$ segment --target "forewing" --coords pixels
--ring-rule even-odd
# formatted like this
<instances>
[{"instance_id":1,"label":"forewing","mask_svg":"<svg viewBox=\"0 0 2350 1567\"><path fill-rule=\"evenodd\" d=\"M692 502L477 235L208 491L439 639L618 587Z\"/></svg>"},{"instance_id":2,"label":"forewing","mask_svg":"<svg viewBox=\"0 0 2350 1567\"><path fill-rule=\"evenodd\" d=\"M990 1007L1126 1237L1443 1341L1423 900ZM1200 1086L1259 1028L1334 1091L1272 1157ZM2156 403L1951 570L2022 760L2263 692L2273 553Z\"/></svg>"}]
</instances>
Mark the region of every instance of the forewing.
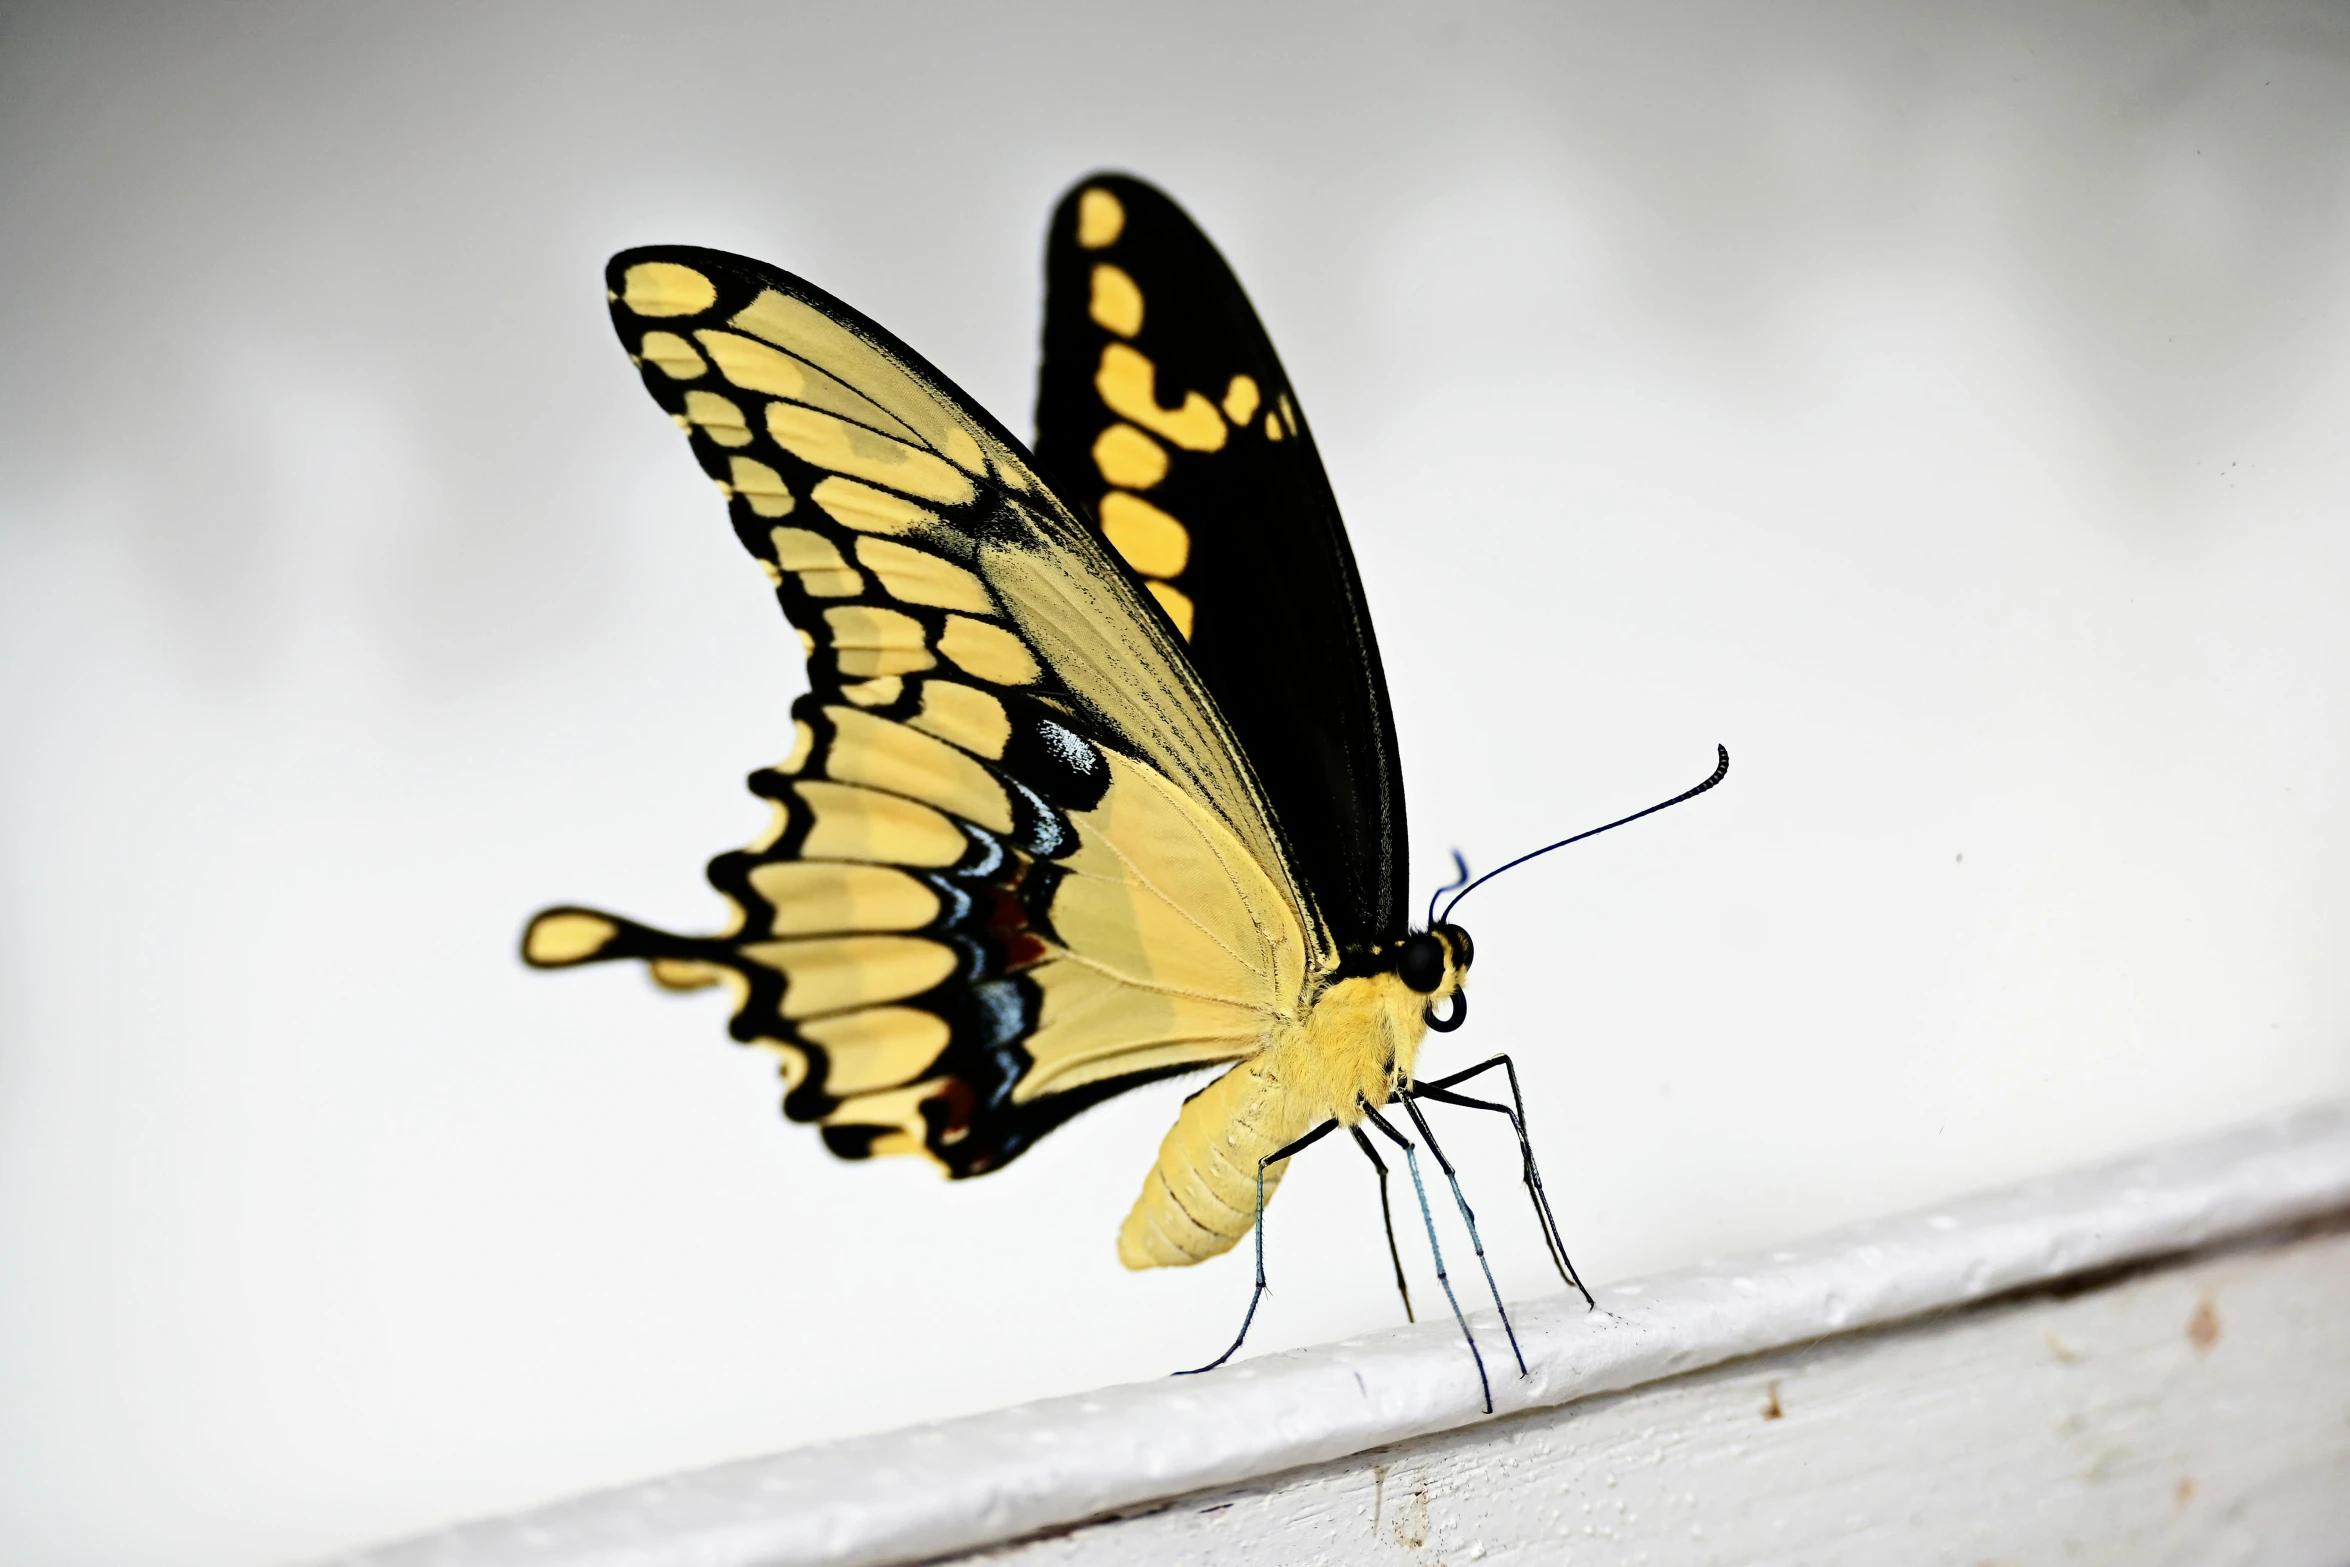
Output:
<instances>
[{"instance_id":1,"label":"forewing","mask_svg":"<svg viewBox=\"0 0 2350 1567\"><path fill-rule=\"evenodd\" d=\"M1252 762L1296 861L1343 949L1360 951L1403 935L1407 832L1399 761L1384 675L1355 564L1311 433L1269 340L1230 269L1198 227L1166 196L1139 181L1106 173L1081 182L1059 206L1048 239L1045 344L1038 408L1038 460L1141 578L1189 646L1192 661Z\"/></svg>"},{"instance_id":2,"label":"forewing","mask_svg":"<svg viewBox=\"0 0 2350 1567\"><path fill-rule=\"evenodd\" d=\"M1299 1006L1309 973L1332 960L1326 936L1286 863L1262 793L1180 646L1093 534L1042 482L1015 441L916 356L849 308L789 274L719 252L667 247L616 256L608 279L615 325L655 398L681 426L808 652L811 691L796 703L793 755L749 781L776 809L770 833L709 867L735 916L720 934L682 937L585 908L547 910L525 936L525 956L540 967L639 958L673 988L726 982L736 994L732 1033L782 1056L792 1117L819 1122L837 1153L928 1152L959 1176L995 1168L1079 1108L1155 1075L1249 1054Z\"/></svg>"}]
</instances>

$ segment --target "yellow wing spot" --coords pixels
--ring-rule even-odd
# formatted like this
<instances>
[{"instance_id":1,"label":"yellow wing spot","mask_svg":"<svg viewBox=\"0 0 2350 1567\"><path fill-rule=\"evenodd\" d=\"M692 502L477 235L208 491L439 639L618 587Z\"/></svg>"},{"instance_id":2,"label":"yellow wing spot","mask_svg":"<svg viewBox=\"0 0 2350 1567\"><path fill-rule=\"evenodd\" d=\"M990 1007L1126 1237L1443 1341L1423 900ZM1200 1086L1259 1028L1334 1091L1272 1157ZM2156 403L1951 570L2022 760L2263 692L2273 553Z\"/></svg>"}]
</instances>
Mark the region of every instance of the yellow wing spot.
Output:
<instances>
[{"instance_id":1,"label":"yellow wing spot","mask_svg":"<svg viewBox=\"0 0 2350 1567\"><path fill-rule=\"evenodd\" d=\"M1260 389L1252 377L1242 373L1232 378L1222 399L1222 410L1229 421L1236 426L1245 426L1250 422L1261 403Z\"/></svg>"},{"instance_id":2,"label":"yellow wing spot","mask_svg":"<svg viewBox=\"0 0 2350 1567\"><path fill-rule=\"evenodd\" d=\"M835 545L823 535L805 528L780 526L771 530L770 539L778 562L784 569L796 571L808 569L837 568L846 564Z\"/></svg>"},{"instance_id":3,"label":"yellow wing spot","mask_svg":"<svg viewBox=\"0 0 2350 1567\"><path fill-rule=\"evenodd\" d=\"M1188 642L1192 637L1196 607L1188 596L1165 582L1150 580L1143 585L1165 609L1182 637Z\"/></svg>"},{"instance_id":4,"label":"yellow wing spot","mask_svg":"<svg viewBox=\"0 0 2350 1567\"><path fill-rule=\"evenodd\" d=\"M775 563L762 557L753 557L756 565L771 587L779 587L782 579L781 571Z\"/></svg>"},{"instance_id":5,"label":"yellow wing spot","mask_svg":"<svg viewBox=\"0 0 2350 1567\"><path fill-rule=\"evenodd\" d=\"M864 678L912 673L932 668L935 663L920 623L899 611L868 605L842 605L823 612L841 675Z\"/></svg>"},{"instance_id":6,"label":"yellow wing spot","mask_svg":"<svg viewBox=\"0 0 2350 1567\"><path fill-rule=\"evenodd\" d=\"M1263 431L1268 440L1278 442L1284 439L1284 431L1278 416L1274 411L1268 410L1263 418Z\"/></svg>"},{"instance_id":7,"label":"yellow wing spot","mask_svg":"<svg viewBox=\"0 0 2350 1567\"><path fill-rule=\"evenodd\" d=\"M655 982L664 988L675 991L689 991L702 989L731 980L739 998L743 989L741 977L728 968L702 961L671 958L655 958L647 966Z\"/></svg>"},{"instance_id":8,"label":"yellow wing spot","mask_svg":"<svg viewBox=\"0 0 2350 1567\"><path fill-rule=\"evenodd\" d=\"M1286 391L1278 399L1277 406L1282 422L1291 437L1298 435L1298 421L1293 403Z\"/></svg>"},{"instance_id":9,"label":"yellow wing spot","mask_svg":"<svg viewBox=\"0 0 2350 1567\"><path fill-rule=\"evenodd\" d=\"M707 372L708 365L692 344L682 337L666 331L656 331L645 334L640 344L640 358L656 365L673 380L688 380L698 378Z\"/></svg>"},{"instance_id":10,"label":"yellow wing spot","mask_svg":"<svg viewBox=\"0 0 2350 1567\"><path fill-rule=\"evenodd\" d=\"M1010 720L1002 703L990 693L956 682L933 678L922 682L920 712L908 722L914 727L949 741L990 760L1000 760L1010 737Z\"/></svg>"},{"instance_id":11,"label":"yellow wing spot","mask_svg":"<svg viewBox=\"0 0 2350 1567\"><path fill-rule=\"evenodd\" d=\"M1188 563L1189 535L1182 522L1137 496L1114 489L1104 495L1098 511L1103 532L1131 568L1145 576L1171 579L1180 575Z\"/></svg>"},{"instance_id":12,"label":"yellow wing spot","mask_svg":"<svg viewBox=\"0 0 2350 1567\"><path fill-rule=\"evenodd\" d=\"M807 628L795 628L796 634L803 650L803 656L813 657L817 645L812 634Z\"/></svg>"},{"instance_id":13,"label":"yellow wing spot","mask_svg":"<svg viewBox=\"0 0 2350 1567\"><path fill-rule=\"evenodd\" d=\"M950 505L968 504L977 494L968 475L937 455L829 414L797 404L779 401L766 405L766 427L777 444L809 464L862 480L867 480L919 498Z\"/></svg>"},{"instance_id":14,"label":"yellow wing spot","mask_svg":"<svg viewBox=\"0 0 2350 1567\"><path fill-rule=\"evenodd\" d=\"M844 707L828 707L824 710L835 726L835 737L826 754L825 770L835 781L863 785L927 803L998 832L1009 832L1013 825L1009 799L994 777L975 759L942 741L893 722Z\"/></svg>"},{"instance_id":15,"label":"yellow wing spot","mask_svg":"<svg viewBox=\"0 0 2350 1567\"><path fill-rule=\"evenodd\" d=\"M913 800L868 789L819 780L795 782L794 790L809 809L813 820L800 850L808 858L892 863L930 868L947 868L963 858L970 842L945 814Z\"/></svg>"},{"instance_id":16,"label":"yellow wing spot","mask_svg":"<svg viewBox=\"0 0 2350 1567\"><path fill-rule=\"evenodd\" d=\"M717 300L717 289L706 276L688 266L667 262L646 262L633 265L624 273L621 300L635 314L648 317L670 317L694 315L710 308Z\"/></svg>"},{"instance_id":17,"label":"yellow wing spot","mask_svg":"<svg viewBox=\"0 0 2350 1567\"><path fill-rule=\"evenodd\" d=\"M1223 447L1227 434L1225 423L1212 402L1196 391L1185 392L1181 406L1171 410L1158 405L1155 386L1155 366L1146 356L1125 343L1105 343L1094 385L1109 410L1185 450L1211 452Z\"/></svg>"},{"instance_id":18,"label":"yellow wing spot","mask_svg":"<svg viewBox=\"0 0 2350 1567\"><path fill-rule=\"evenodd\" d=\"M857 559L878 576L890 595L905 602L986 614L996 614L995 600L978 577L966 569L935 554L882 538L867 537L856 541Z\"/></svg>"},{"instance_id":19,"label":"yellow wing spot","mask_svg":"<svg viewBox=\"0 0 2350 1567\"><path fill-rule=\"evenodd\" d=\"M618 932L618 927L608 919L579 912L561 912L538 915L527 929L524 941L525 960L540 966L561 966L579 963L599 953Z\"/></svg>"},{"instance_id":20,"label":"yellow wing spot","mask_svg":"<svg viewBox=\"0 0 2350 1567\"><path fill-rule=\"evenodd\" d=\"M862 935L753 943L738 948L744 957L784 973L785 991L779 1010L786 1019L797 1019L905 998L924 992L952 973L958 961L954 949L927 939L897 935Z\"/></svg>"},{"instance_id":21,"label":"yellow wing spot","mask_svg":"<svg viewBox=\"0 0 2350 1567\"><path fill-rule=\"evenodd\" d=\"M1041 671L1029 649L1018 637L996 625L959 615L950 615L939 639L938 647L955 665L980 678L1003 686L1029 685L1040 679Z\"/></svg>"},{"instance_id":22,"label":"yellow wing spot","mask_svg":"<svg viewBox=\"0 0 2350 1567\"><path fill-rule=\"evenodd\" d=\"M824 1085L830 1092L843 1096L903 1085L923 1075L946 1047L951 1032L944 1019L916 1008L884 1006L807 1021L798 1032L827 1052L829 1062Z\"/></svg>"},{"instance_id":23,"label":"yellow wing spot","mask_svg":"<svg viewBox=\"0 0 2350 1567\"><path fill-rule=\"evenodd\" d=\"M750 444L753 435L741 410L734 402L720 394L697 390L686 393L685 417L690 424L700 426L708 436L722 446L737 447Z\"/></svg>"},{"instance_id":24,"label":"yellow wing spot","mask_svg":"<svg viewBox=\"0 0 2350 1567\"><path fill-rule=\"evenodd\" d=\"M971 474L982 474L988 469L980 444L945 402L898 361L807 304L766 289L751 304L731 319L730 324L789 351L819 369L862 401L885 408L891 417L931 448ZM1017 489L1026 487L1016 471L999 463L1000 477Z\"/></svg>"},{"instance_id":25,"label":"yellow wing spot","mask_svg":"<svg viewBox=\"0 0 2350 1567\"><path fill-rule=\"evenodd\" d=\"M809 1063L806 1053L795 1044L770 1037L761 1037L750 1040L751 1044L773 1053L777 1059L780 1075L788 1092L797 1088L809 1076Z\"/></svg>"},{"instance_id":26,"label":"yellow wing spot","mask_svg":"<svg viewBox=\"0 0 2350 1567\"><path fill-rule=\"evenodd\" d=\"M1128 424L1118 423L1107 427L1094 443L1092 454L1102 477L1113 486L1133 490L1149 489L1165 477L1169 461L1164 450L1141 431Z\"/></svg>"},{"instance_id":27,"label":"yellow wing spot","mask_svg":"<svg viewBox=\"0 0 2350 1567\"><path fill-rule=\"evenodd\" d=\"M747 457L733 456L729 461L732 491L744 499L755 514L763 518L775 518L788 515L794 509L795 499L779 473L769 466Z\"/></svg>"},{"instance_id":28,"label":"yellow wing spot","mask_svg":"<svg viewBox=\"0 0 2350 1567\"><path fill-rule=\"evenodd\" d=\"M866 1146L871 1157L927 1156L943 1170L945 1166L929 1149L925 1140L928 1129L922 1106L939 1094L940 1083L932 1078L908 1086L852 1096L821 1119L824 1125L880 1130Z\"/></svg>"},{"instance_id":29,"label":"yellow wing spot","mask_svg":"<svg viewBox=\"0 0 2350 1567\"><path fill-rule=\"evenodd\" d=\"M769 534L780 567L798 574L803 589L813 597L841 598L855 596L864 590L861 576L843 560L835 546L822 535L803 528L777 527Z\"/></svg>"},{"instance_id":30,"label":"yellow wing spot","mask_svg":"<svg viewBox=\"0 0 2350 1567\"><path fill-rule=\"evenodd\" d=\"M1123 206L1113 194L1100 188L1087 188L1079 197L1077 231L1077 242L1084 249L1101 249L1115 242L1122 231L1125 218Z\"/></svg>"},{"instance_id":31,"label":"yellow wing spot","mask_svg":"<svg viewBox=\"0 0 2350 1567\"><path fill-rule=\"evenodd\" d=\"M1140 330L1144 315L1144 302L1140 289L1125 271L1108 263L1098 263L1091 272L1089 314L1094 321L1105 329L1122 337L1132 337Z\"/></svg>"},{"instance_id":32,"label":"yellow wing spot","mask_svg":"<svg viewBox=\"0 0 2350 1567\"><path fill-rule=\"evenodd\" d=\"M805 721L794 719L794 741L792 749L785 759L775 769L787 775L796 774L804 767L813 747L814 737L812 728Z\"/></svg>"},{"instance_id":33,"label":"yellow wing spot","mask_svg":"<svg viewBox=\"0 0 2350 1567\"><path fill-rule=\"evenodd\" d=\"M903 677L892 675L842 686L842 694L858 706L868 708L887 706L897 701L903 692Z\"/></svg>"},{"instance_id":34,"label":"yellow wing spot","mask_svg":"<svg viewBox=\"0 0 2350 1567\"><path fill-rule=\"evenodd\" d=\"M744 389L799 402L909 440L920 440L915 431L861 394L793 356L752 338L724 331L702 330L695 334L730 382Z\"/></svg>"},{"instance_id":35,"label":"yellow wing spot","mask_svg":"<svg viewBox=\"0 0 2350 1567\"><path fill-rule=\"evenodd\" d=\"M812 499L839 523L862 532L884 534L904 534L938 522L937 515L900 497L835 475L819 482L812 492Z\"/></svg>"},{"instance_id":36,"label":"yellow wing spot","mask_svg":"<svg viewBox=\"0 0 2350 1567\"><path fill-rule=\"evenodd\" d=\"M758 865L749 870L747 881L773 907L771 934L780 937L856 932L889 932L917 930L937 918L940 898L930 887L899 869L863 863L795 860Z\"/></svg>"}]
</instances>

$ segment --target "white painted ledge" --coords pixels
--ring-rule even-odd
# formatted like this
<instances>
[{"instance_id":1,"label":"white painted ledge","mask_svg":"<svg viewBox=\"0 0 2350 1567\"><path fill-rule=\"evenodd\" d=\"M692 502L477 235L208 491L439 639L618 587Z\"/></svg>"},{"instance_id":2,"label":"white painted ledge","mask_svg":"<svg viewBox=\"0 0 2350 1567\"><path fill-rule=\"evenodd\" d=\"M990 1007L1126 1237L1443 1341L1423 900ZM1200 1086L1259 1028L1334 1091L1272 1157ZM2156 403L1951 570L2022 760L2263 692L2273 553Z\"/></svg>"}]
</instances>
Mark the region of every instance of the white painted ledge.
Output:
<instances>
[{"instance_id":1,"label":"white painted ledge","mask_svg":"<svg viewBox=\"0 0 2350 1567\"><path fill-rule=\"evenodd\" d=\"M1255 1488L1258 1499L1346 1482L1331 1462L1435 1435L1472 1476L1536 1426L1507 1417L1641 1388L1750 1356L1818 1357L1823 1340L1867 1346L1866 1330L2099 1273L2277 1236L2288 1227L2350 1214L2350 1104L2289 1114L2241 1131L1845 1230L1763 1255L1714 1263L1604 1290L1595 1314L1566 1299L1531 1302L1514 1313L1531 1376L1514 1378L1492 1313L1472 1318L1494 1375L1497 1416L1486 1417L1458 1330L1443 1321L1257 1359L1200 1378L1164 1379L776 1455L601 1493L513 1517L473 1523L345 1559L369 1567L775 1567L904 1563L952 1555L1322 1464L1329 1472ZM2302 1241L2300 1270L2260 1274L2281 1323L2301 1323L2292 1293L2331 1292L2322 1321L2349 1322L2350 1246L2336 1233ZM1188 1559L1208 1542L1165 1539L1148 1551L1107 1523L1007 1554L1081 1561ZM2316 1388L2323 1431L2350 1433L2350 1386ZM1390 1464L1363 1461L1357 1470L1377 1524ZM2265 1416L2231 1393L2214 1406L2256 1429ZM2331 1436L2319 1458L2350 1465L2350 1435ZM2300 1351L2282 1327L2268 1376ZM1271 1556L1242 1550L1232 1560L1302 1560L1293 1541ZM2350 1498L2350 1466L2315 1478ZM1704 1538L1703 1522L1681 1519L1675 1539ZM2307 1560L2252 1551L2207 1559ZM1687 1559L1781 1559L1745 1551Z\"/></svg>"}]
</instances>

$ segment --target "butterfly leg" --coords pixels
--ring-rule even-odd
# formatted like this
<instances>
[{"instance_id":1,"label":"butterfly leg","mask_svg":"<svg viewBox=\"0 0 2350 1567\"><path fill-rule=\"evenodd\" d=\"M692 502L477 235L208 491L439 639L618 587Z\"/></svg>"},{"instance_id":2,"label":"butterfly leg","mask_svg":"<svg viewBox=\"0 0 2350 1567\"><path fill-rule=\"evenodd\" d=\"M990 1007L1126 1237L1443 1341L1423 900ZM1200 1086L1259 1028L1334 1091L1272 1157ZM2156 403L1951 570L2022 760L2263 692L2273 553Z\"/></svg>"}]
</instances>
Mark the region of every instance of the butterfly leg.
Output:
<instances>
[{"instance_id":1,"label":"butterfly leg","mask_svg":"<svg viewBox=\"0 0 2350 1567\"><path fill-rule=\"evenodd\" d=\"M1473 1214L1457 1179L1457 1173L1437 1142L1411 1091L1407 1089L1397 1096L1445 1174L1458 1210L1468 1231L1476 1257L1503 1325L1522 1377L1529 1374L1490 1266Z\"/></svg>"},{"instance_id":2,"label":"butterfly leg","mask_svg":"<svg viewBox=\"0 0 2350 1567\"><path fill-rule=\"evenodd\" d=\"M1433 1082L1413 1085L1415 1095L1440 1102L1501 1113L1510 1121L1521 1150L1523 1179L1554 1264L1563 1279L1583 1295L1588 1307L1595 1308L1595 1301L1568 1257L1526 1131L1522 1095L1511 1056L1503 1054ZM1510 1085L1512 1108L1448 1092L1456 1085L1496 1067L1504 1069Z\"/></svg>"},{"instance_id":3,"label":"butterfly leg","mask_svg":"<svg viewBox=\"0 0 2350 1567\"><path fill-rule=\"evenodd\" d=\"M1471 1352L1478 1374L1487 1414L1493 1410L1489 1379L1480 1352L1450 1283L1433 1223L1432 1212L1427 1201L1413 1143L1405 1137L1374 1108L1365 1104L1366 1117L1374 1127L1403 1151L1430 1243L1436 1275Z\"/></svg>"},{"instance_id":4,"label":"butterfly leg","mask_svg":"<svg viewBox=\"0 0 2350 1567\"><path fill-rule=\"evenodd\" d=\"M1257 1190L1255 1224L1255 1281L1251 1300L1239 1332L1230 1346L1214 1360L1203 1366L1179 1371L1175 1375L1199 1374L1220 1367L1240 1349L1263 1297L1268 1291L1264 1257L1264 1215L1265 1205L1264 1174L1266 1167L1291 1157L1309 1147L1338 1127L1338 1122L1331 1119L1294 1141L1258 1160L1256 1176Z\"/></svg>"},{"instance_id":5,"label":"butterfly leg","mask_svg":"<svg viewBox=\"0 0 2350 1567\"><path fill-rule=\"evenodd\" d=\"M1416 1085L1413 1091L1416 1097L1427 1101L1497 1113L1510 1120L1520 1142L1522 1157L1522 1173L1548 1253L1563 1282L1583 1293L1588 1305L1593 1303L1565 1253L1548 1210L1546 1193L1541 1188L1539 1175L1532 1162L1531 1150L1520 1119L1508 1107L1427 1085Z\"/></svg>"},{"instance_id":6,"label":"butterfly leg","mask_svg":"<svg viewBox=\"0 0 2350 1567\"><path fill-rule=\"evenodd\" d=\"M1416 1322L1394 1229L1388 1184L1389 1170L1360 1126L1349 1129L1356 1143L1377 1172L1384 1229L1399 1292L1409 1322Z\"/></svg>"}]
</instances>

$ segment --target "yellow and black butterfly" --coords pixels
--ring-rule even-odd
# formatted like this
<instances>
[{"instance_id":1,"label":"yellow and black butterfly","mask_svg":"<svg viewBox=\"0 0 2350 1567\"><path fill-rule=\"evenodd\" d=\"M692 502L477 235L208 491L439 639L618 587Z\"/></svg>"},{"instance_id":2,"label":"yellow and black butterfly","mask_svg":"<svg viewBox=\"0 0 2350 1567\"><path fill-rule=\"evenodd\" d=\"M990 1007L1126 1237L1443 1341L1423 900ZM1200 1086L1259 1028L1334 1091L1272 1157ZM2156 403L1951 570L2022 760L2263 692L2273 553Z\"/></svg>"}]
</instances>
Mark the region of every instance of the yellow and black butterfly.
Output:
<instances>
[{"instance_id":1,"label":"yellow and black butterfly","mask_svg":"<svg viewBox=\"0 0 2350 1567\"><path fill-rule=\"evenodd\" d=\"M1129 177L1086 179L1056 210L1048 243L1046 328L1035 456L926 362L856 311L789 273L726 253L677 246L628 250L608 267L612 321L653 396L685 432L807 652L811 690L797 701L791 755L748 781L775 809L766 834L708 867L735 915L720 933L685 937L575 906L538 914L522 949L541 968L639 958L666 987L731 986L734 1036L780 1057L790 1118L816 1123L837 1155L924 1154L957 1178L997 1169L1075 1113L1134 1086L1213 1064L1231 1067L1185 1103L1117 1239L1129 1268L1190 1264L1224 1252L1254 1227L1291 1154L1336 1126L1347 1127L1386 1177L1363 1125L1413 1151L1380 1108L1399 1101L1426 1142L1419 1097L1502 1112L1524 1138L1521 1112L1452 1090L1504 1057L1432 1084L1414 1075L1426 1028L1458 1026L1473 947L1455 923L1410 927L1403 783L1385 679L1353 558L1309 430L1266 334L1221 256L1168 197ZM1528 1152L1525 1182L1561 1277L1575 1282Z\"/></svg>"}]
</instances>

